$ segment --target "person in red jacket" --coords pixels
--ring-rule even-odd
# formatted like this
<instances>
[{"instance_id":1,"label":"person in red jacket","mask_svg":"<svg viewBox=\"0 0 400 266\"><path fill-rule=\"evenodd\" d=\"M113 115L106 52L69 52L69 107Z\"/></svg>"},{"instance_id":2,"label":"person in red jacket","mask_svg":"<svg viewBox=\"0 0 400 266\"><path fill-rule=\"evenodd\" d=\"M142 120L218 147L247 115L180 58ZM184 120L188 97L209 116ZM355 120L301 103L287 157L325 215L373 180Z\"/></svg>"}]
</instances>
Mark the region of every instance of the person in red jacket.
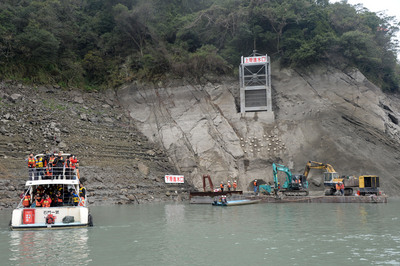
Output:
<instances>
[{"instance_id":1,"label":"person in red jacket","mask_svg":"<svg viewBox=\"0 0 400 266\"><path fill-rule=\"evenodd\" d=\"M77 179L75 177L77 173L78 169L77 171L78 166L77 168L77 163L79 163L79 161L75 155L72 155L70 158L70 164L72 171L71 170L73 177L74 175L73 179Z\"/></svg>"}]
</instances>

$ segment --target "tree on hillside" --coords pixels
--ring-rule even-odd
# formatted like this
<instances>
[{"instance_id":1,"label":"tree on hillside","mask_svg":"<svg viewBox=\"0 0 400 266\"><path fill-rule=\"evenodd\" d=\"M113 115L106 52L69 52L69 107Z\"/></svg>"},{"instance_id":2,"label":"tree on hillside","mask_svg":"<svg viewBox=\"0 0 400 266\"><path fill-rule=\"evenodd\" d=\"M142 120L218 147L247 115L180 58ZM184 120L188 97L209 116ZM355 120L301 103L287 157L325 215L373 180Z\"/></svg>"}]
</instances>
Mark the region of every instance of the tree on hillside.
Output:
<instances>
[{"instance_id":1,"label":"tree on hillside","mask_svg":"<svg viewBox=\"0 0 400 266\"><path fill-rule=\"evenodd\" d=\"M113 10L115 14L115 20L117 25L117 29L119 30L129 38L139 51L141 56L144 57L144 50L147 42L151 42L153 35L150 29L149 25L150 25L149 21L153 18L153 12L152 14L153 7L149 1L138 6L131 10L121 4L116 5Z\"/></svg>"}]
</instances>

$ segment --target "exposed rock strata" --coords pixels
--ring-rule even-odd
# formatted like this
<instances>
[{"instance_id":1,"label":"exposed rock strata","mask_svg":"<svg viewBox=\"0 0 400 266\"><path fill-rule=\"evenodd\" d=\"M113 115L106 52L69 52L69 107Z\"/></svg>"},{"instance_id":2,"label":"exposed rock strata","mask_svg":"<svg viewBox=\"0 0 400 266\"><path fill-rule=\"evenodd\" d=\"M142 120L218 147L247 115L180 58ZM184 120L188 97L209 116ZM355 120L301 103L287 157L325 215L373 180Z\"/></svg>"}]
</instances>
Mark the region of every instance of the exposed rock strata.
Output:
<instances>
[{"instance_id":1,"label":"exposed rock strata","mask_svg":"<svg viewBox=\"0 0 400 266\"><path fill-rule=\"evenodd\" d=\"M128 109L131 117L142 133L152 141L163 146L180 172L191 179L197 188L202 187L201 178L202 173L210 173L215 183L238 179L240 189L250 189L252 179L261 179L267 182L273 182L271 162L279 162L289 166L296 173L302 173L308 159L332 164L341 175L377 174L381 176L383 190L390 195L398 195L400 181L397 169L399 165L399 128L398 123L400 106L397 97L385 95L359 72L355 70L345 73L332 68L316 68L306 74L287 69L280 70L274 66L272 79L275 122L271 122L271 116L264 112L240 114L236 105L239 92L237 80L223 80L220 84L167 86L144 87L133 84L120 89L117 94L122 106ZM313 170L310 177L315 189L322 189L322 171Z\"/></svg>"}]
</instances>

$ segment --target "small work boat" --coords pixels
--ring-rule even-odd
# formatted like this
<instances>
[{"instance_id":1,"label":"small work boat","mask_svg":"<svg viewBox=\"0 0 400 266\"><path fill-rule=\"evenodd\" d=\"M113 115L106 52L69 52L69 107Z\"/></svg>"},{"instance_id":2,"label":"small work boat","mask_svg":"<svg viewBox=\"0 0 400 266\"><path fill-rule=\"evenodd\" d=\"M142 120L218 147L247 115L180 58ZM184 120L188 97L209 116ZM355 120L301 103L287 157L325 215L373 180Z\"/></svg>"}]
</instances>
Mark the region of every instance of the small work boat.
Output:
<instances>
[{"instance_id":1,"label":"small work boat","mask_svg":"<svg viewBox=\"0 0 400 266\"><path fill-rule=\"evenodd\" d=\"M241 199L239 200L225 200L227 201L222 200L218 201L215 201L211 204L214 206L230 206L245 205L259 203L261 200L242 199Z\"/></svg>"},{"instance_id":2,"label":"small work boat","mask_svg":"<svg viewBox=\"0 0 400 266\"><path fill-rule=\"evenodd\" d=\"M70 228L93 226L92 218L89 212L86 189L80 184L79 173L78 169L66 163L68 159L73 157L69 154L64 154L58 153L59 160L54 156L57 161L62 161L62 166L55 167L52 160L47 158L43 159L45 155L39 154L27 160L40 162L39 167L35 166L29 168L29 180L25 183L26 188L17 207L13 210L10 225L11 230L26 230L47 229Z\"/></svg>"}]
</instances>

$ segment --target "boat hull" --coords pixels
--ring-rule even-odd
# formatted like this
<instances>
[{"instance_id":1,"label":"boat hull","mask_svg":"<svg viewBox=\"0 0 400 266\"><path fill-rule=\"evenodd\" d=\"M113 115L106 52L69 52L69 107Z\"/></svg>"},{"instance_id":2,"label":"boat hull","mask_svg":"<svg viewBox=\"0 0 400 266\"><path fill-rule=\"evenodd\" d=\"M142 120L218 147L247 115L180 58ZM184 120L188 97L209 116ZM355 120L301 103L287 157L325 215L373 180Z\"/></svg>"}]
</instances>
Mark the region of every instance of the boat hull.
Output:
<instances>
[{"instance_id":1,"label":"boat hull","mask_svg":"<svg viewBox=\"0 0 400 266\"><path fill-rule=\"evenodd\" d=\"M86 227L92 225L92 220L87 207L75 206L69 206L67 207L60 207L38 208L22 208L14 209L12 214L12 218L10 225L11 230L37 230L50 229L73 228ZM47 217L50 215L54 217L54 223L47 223ZM68 217L68 221L63 218Z\"/></svg>"},{"instance_id":2,"label":"boat hull","mask_svg":"<svg viewBox=\"0 0 400 266\"><path fill-rule=\"evenodd\" d=\"M75 223L71 223L69 224L43 224L25 225L15 226L11 226L10 229L15 231L34 230L40 230L59 229L63 229L80 228L87 227L90 225L88 224L82 224L78 223L74 224Z\"/></svg>"},{"instance_id":3,"label":"boat hull","mask_svg":"<svg viewBox=\"0 0 400 266\"><path fill-rule=\"evenodd\" d=\"M255 204L260 202L262 200L250 200L244 199L246 200L234 200L225 202L221 202L217 201L218 202L213 202L212 205L217 206L235 206L242 205Z\"/></svg>"}]
</instances>

